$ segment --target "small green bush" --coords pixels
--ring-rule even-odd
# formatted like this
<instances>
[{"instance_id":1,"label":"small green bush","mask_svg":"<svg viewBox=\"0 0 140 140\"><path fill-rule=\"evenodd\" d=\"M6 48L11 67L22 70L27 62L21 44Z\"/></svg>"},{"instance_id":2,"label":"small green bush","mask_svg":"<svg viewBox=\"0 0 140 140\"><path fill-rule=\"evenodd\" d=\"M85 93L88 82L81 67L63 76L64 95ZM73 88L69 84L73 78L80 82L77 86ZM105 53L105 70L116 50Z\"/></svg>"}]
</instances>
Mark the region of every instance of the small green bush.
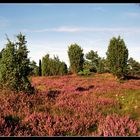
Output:
<instances>
[{"instance_id":1,"label":"small green bush","mask_svg":"<svg viewBox=\"0 0 140 140\"><path fill-rule=\"evenodd\" d=\"M85 69L82 71L78 72L78 75L84 75L82 76L86 75L90 75L91 73L89 69Z\"/></svg>"}]
</instances>

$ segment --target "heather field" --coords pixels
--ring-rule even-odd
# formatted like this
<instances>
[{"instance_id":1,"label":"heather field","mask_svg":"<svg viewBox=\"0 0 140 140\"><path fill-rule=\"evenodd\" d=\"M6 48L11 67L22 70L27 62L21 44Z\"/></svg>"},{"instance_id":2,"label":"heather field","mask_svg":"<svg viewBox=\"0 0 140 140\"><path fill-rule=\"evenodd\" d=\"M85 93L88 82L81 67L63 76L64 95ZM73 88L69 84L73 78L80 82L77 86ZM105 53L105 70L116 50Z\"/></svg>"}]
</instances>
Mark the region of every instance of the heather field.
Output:
<instances>
[{"instance_id":1,"label":"heather field","mask_svg":"<svg viewBox=\"0 0 140 140\"><path fill-rule=\"evenodd\" d=\"M17 94L6 90L1 92L0 97L0 136L140 136L140 79L132 79L120 82L114 79L114 77L110 74L96 74L88 76L77 76L73 75L61 76L39 77L31 77L32 85L35 87L37 92L34 94L30 95L23 93Z\"/></svg>"}]
</instances>

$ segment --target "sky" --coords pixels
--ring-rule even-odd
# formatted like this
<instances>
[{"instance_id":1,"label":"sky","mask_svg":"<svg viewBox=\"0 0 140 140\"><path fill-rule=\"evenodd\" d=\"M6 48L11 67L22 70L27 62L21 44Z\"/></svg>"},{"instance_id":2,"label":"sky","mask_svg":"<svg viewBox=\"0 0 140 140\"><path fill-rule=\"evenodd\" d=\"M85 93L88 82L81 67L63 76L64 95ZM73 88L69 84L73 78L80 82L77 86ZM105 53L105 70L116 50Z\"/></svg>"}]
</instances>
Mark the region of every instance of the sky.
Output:
<instances>
[{"instance_id":1,"label":"sky","mask_svg":"<svg viewBox=\"0 0 140 140\"><path fill-rule=\"evenodd\" d=\"M110 3L97 3L89 4L83 3L79 4L53 3L16 3L18 4L12 3L1 3L0 6L0 50L5 47L5 45L7 42L6 37L6 33L12 41L16 41L16 35L22 32L26 37L27 43L27 47L29 51L29 56L31 60L35 60L37 64L43 56L49 53L51 58L55 55L59 56L60 60L65 62L69 67L69 61L67 52L70 45L76 43L83 49L84 55L91 50L97 51L100 57L106 57L106 53L109 43L110 39L113 37L118 37L119 35L123 38L126 45L129 51L129 56L140 62L140 6L134 3L120 3L116 4Z\"/></svg>"}]
</instances>

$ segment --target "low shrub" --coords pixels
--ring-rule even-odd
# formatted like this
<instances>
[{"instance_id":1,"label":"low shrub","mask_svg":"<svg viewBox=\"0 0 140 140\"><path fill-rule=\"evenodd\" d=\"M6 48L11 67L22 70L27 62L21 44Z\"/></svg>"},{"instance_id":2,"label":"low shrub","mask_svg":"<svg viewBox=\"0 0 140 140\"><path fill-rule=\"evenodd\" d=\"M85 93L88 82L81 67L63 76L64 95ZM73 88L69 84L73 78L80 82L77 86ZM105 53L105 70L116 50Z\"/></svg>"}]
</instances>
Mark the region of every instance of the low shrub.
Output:
<instances>
[{"instance_id":1,"label":"low shrub","mask_svg":"<svg viewBox=\"0 0 140 140\"><path fill-rule=\"evenodd\" d=\"M84 75L82 76L86 75L84 76L91 75L91 73L89 69L85 69L82 71L78 72L78 75Z\"/></svg>"}]
</instances>

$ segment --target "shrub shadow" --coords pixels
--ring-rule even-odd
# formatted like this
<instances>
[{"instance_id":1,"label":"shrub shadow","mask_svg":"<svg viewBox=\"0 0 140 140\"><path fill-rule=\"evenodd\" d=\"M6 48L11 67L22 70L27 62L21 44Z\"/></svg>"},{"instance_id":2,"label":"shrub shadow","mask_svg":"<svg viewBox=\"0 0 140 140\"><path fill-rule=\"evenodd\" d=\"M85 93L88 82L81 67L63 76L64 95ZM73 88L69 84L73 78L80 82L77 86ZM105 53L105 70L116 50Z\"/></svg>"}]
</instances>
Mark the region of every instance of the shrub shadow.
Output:
<instances>
[{"instance_id":1,"label":"shrub shadow","mask_svg":"<svg viewBox=\"0 0 140 140\"><path fill-rule=\"evenodd\" d=\"M58 90L49 90L47 94L47 95L50 100L55 100L57 98L55 97L59 97L58 96L61 92Z\"/></svg>"},{"instance_id":2,"label":"shrub shadow","mask_svg":"<svg viewBox=\"0 0 140 140\"><path fill-rule=\"evenodd\" d=\"M134 76L128 75L130 76L125 76L125 79L128 80L140 80L140 77L136 76Z\"/></svg>"},{"instance_id":3,"label":"shrub shadow","mask_svg":"<svg viewBox=\"0 0 140 140\"><path fill-rule=\"evenodd\" d=\"M91 85L85 88L83 87L78 87L74 90L79 91L87 91L95 87L93 86L95 85Z\"/></svg>"}]
</instances>

